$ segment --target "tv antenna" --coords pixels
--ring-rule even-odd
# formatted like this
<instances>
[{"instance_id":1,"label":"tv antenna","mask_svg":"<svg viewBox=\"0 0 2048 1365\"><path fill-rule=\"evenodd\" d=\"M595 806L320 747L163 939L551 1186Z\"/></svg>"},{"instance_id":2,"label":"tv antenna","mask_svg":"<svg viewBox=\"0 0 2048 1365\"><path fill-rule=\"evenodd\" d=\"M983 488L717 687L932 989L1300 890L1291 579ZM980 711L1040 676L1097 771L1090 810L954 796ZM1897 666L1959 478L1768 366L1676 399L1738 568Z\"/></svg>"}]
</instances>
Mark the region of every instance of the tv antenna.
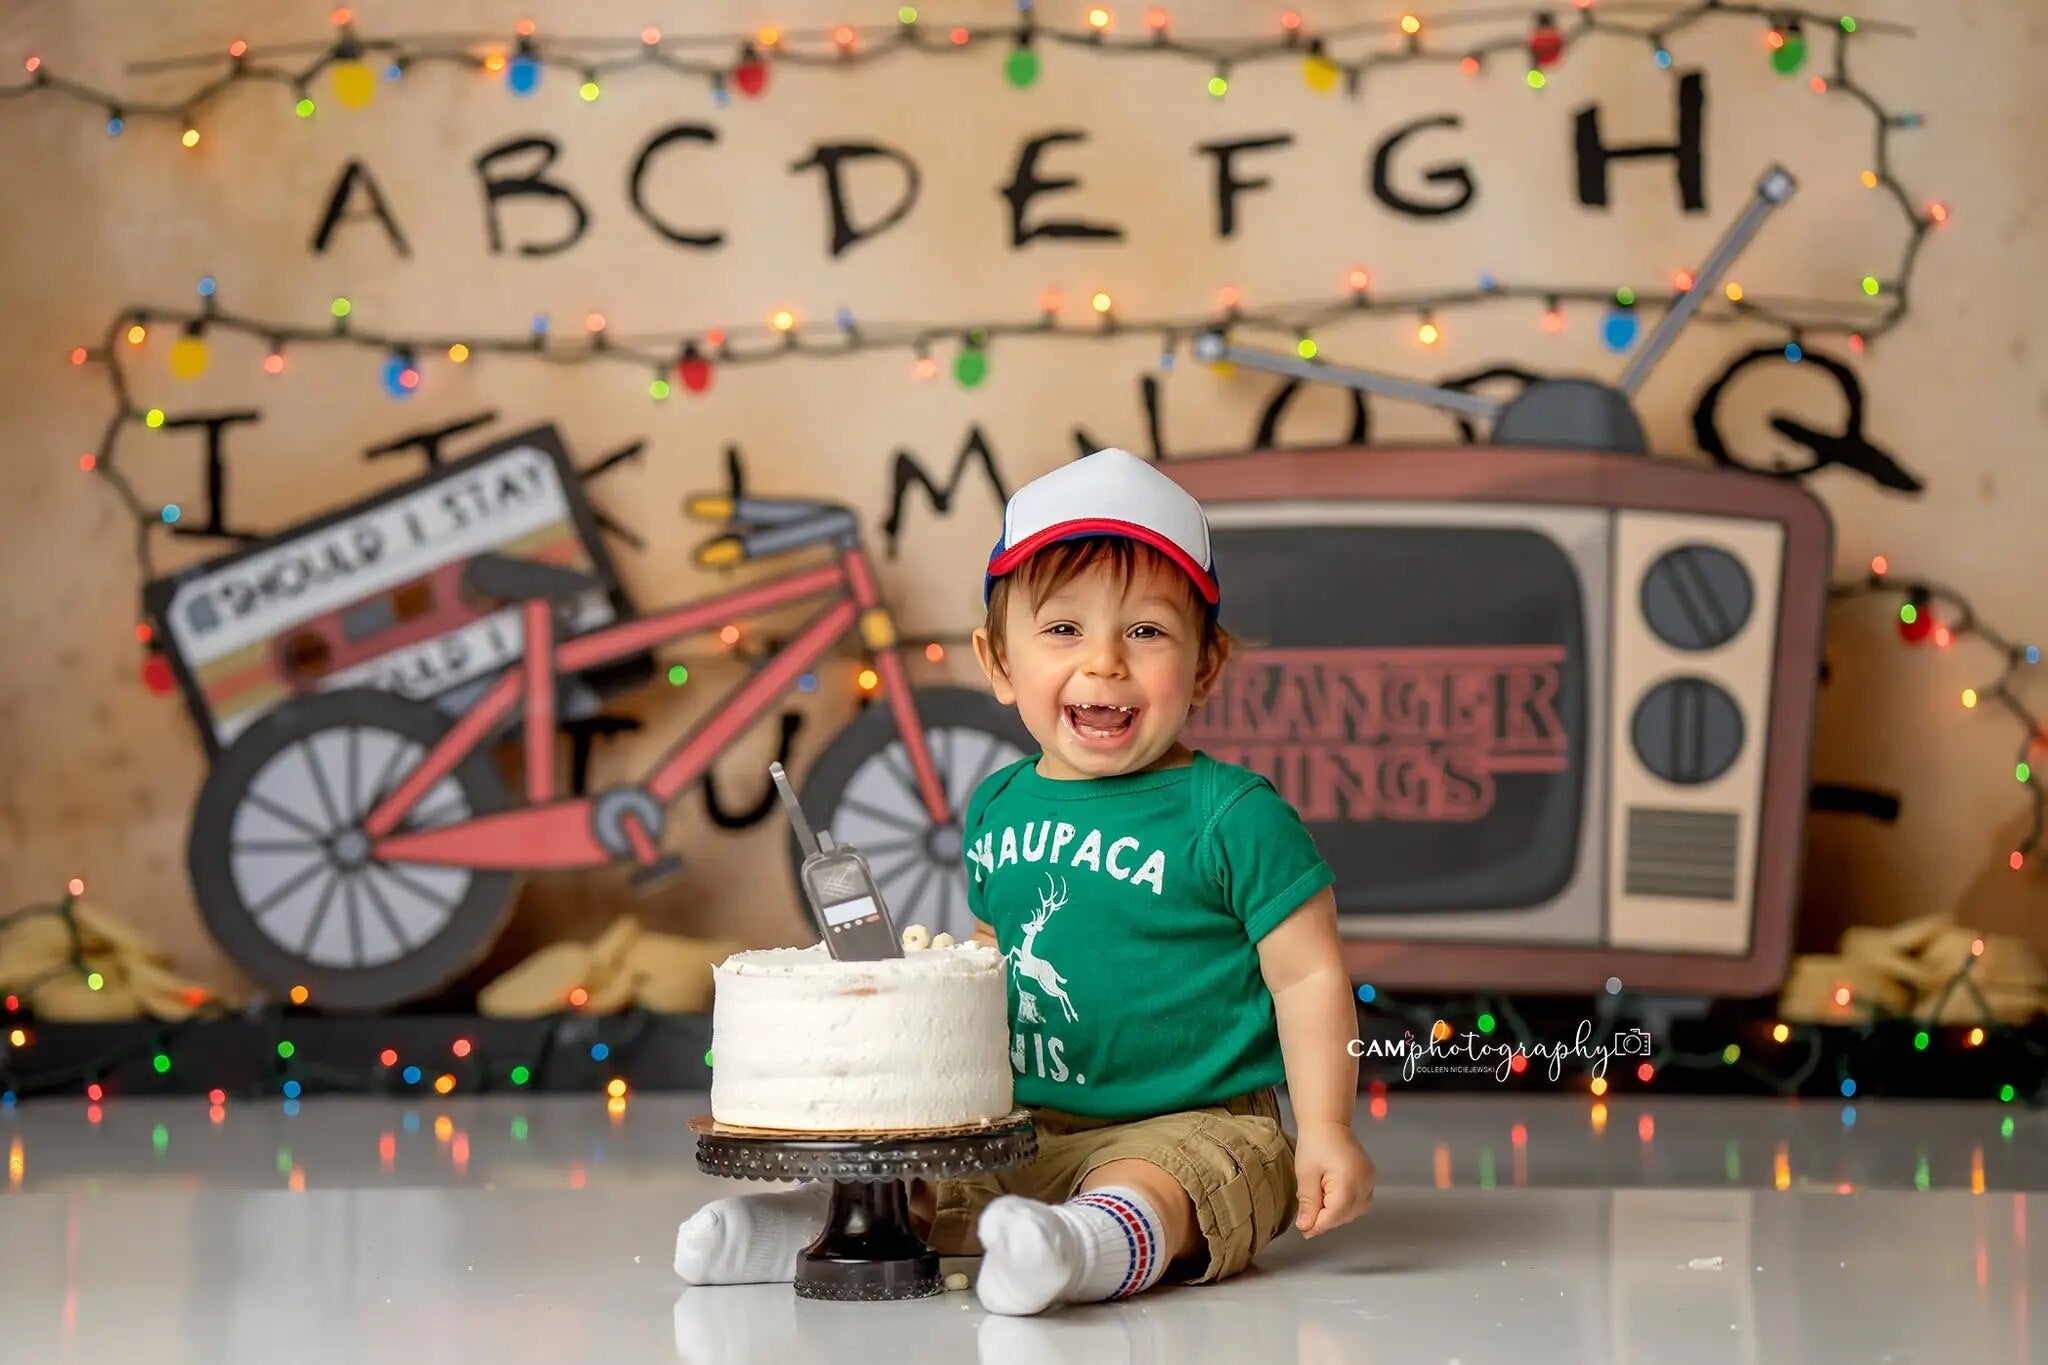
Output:
<instances>
[{"instance_id":1,"label":"tv antenna","mask_svg":"<svg viewBox=\"0 0 2048 1365\"><path fill-rule=\"evenodd\" d=\"M1760 178L1752 198L1697 272L1693 286L1681 294L1655 330L1639 347L1619 380L1611 384L1583 377L1537 379L1510 401L1502 402L1457 389L1236 345L1221 331L1202 332L1193 341L1193 351L1199 359L1344 386L1364 392L1419 402L1492 423L1492 444L1610 451L1646 455L1648 442L1631 400L1697 309L1769 217L1793 195L1798 183L1785 167L1774 165Z\"/></svg>"}]
</instances>

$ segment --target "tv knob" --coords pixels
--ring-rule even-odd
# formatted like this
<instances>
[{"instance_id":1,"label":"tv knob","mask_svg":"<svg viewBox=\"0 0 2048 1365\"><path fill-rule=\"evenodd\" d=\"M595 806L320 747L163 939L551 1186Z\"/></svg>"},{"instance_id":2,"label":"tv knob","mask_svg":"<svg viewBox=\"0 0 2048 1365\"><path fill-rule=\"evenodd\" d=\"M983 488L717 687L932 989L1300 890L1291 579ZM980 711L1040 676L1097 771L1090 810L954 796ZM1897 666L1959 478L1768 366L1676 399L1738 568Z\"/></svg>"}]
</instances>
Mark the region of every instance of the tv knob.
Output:
<instances>
[{"instance_id":1,"label":"tv knob","mask_svg":"<svg viewBox=\"0 0 2048 1365\"><path fill-rule=\"evenodd\" d=\"M1725 550L1704 544L1687 544L1668 550L1653 563L1640 585L1641 613L1657 637L1674 648L1690 651L1710 650L1734 638L1748 621L1755 603L1751 576L1742 562Z\"/></svg>"},{"instance_id":2,"label":"tv knob","mask_svg":"<svg viewBox=\"0 0 2048 1365\"><path fill-rule=\"evenodd\" d=\"M1705 678L1683 677L1665 681L1646 694L1636 706L1631 728L1636 757L1655 775L1677 785L1695 785L1709 782L1726 772L1742 751L1745 736L1742 712L1734 698L1718 684Z\"/></svg>"}]
</instances>

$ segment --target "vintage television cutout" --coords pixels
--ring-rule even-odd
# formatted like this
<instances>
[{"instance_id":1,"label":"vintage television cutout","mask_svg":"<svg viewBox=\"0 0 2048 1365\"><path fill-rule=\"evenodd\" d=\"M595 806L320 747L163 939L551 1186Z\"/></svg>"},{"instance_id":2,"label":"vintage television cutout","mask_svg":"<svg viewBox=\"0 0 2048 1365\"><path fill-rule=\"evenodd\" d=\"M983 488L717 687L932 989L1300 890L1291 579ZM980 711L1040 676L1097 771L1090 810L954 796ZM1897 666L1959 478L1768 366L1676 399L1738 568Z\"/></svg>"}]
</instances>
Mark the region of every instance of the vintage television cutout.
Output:
<instances>
[{"instance_id":1,"label":"vintage television cutout","mask_svg":"<svg viewBox=\"0 0 2048 1365\"><path fill-rule=\"evenodd\" d=\"M1398 988L1597 989L1612 975L1634 989L1710 994L1763 994L1781 982L1789 950L1830 559L1830 527L1822 506L1794 482L1631 455L1481 445L1472 448L1253 453L1161 465L1207 506L1231 629L1247 642L1186 734L1191 745L1265 774L1301 813L1334 871L1347 963L1355 979Z\"/></svg>"},{"instance_id":2,"label":"vintage television cutout","mask_svg":"<svg viewBox=\"0 0 2048 1365\"><path fill-rule=\"evenodd\" d=\"M365 686L399 693L459 712L520 652L524 633L519 605L480 592L471 567L485 556L532 562L575 573L589 581L562 602L563 635L585 633L633 615L563 445L553 427L541 427L505 440L365 500L145 585L144 606L210 753L217 753L265 712L290 697L317 690ZM583 681L565 715L594 710L599 694L645 680L652 666L645 658Z\"/></svg>"}]
</instances>

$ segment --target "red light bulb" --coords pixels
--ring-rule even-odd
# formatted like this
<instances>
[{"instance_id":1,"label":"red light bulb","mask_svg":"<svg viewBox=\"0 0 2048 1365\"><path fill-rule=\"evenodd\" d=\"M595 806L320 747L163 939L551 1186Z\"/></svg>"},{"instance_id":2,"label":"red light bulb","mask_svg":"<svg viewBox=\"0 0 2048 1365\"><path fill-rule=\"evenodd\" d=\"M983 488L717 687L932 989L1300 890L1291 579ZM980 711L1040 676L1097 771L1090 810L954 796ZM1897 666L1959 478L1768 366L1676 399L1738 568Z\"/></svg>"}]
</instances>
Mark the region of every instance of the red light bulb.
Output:
<instances>
[{"instance_id":1,"label":"red light bulb","mask_svg":"<svg viewBox=\"0 0 2048 1365\"><path fill-rule=\"evenodd\" d=\"M713 377L713 366L697 349L694 343L688 343L685 347L676 367L679 380L690 393L703 393L710 387Z\"/></svg>"},{"instance_id":2,"label":"red light bulb","mask_svg":"<svg viewBox=\"0 0 2048 1365\"><path fill-rule=\"evenodd\" d=\"M769 73L767 64L750 45L745 49L733 75L734 83L743 94L750 98L759 97L764 91L768 82Z\"/></svg>"},{"instance_id":3,"label":"red light bulb","mask_svg":"<svg viewBox=\"0 0 2048 1365\"><path fill-rule=\"evenodd\" d=\"M146 655L142 666L141 677L143 684L152 694L160 696L168 695L175 690L175 678L168 660L160 653L153 651Z\"/></svg>"}]
</instances>

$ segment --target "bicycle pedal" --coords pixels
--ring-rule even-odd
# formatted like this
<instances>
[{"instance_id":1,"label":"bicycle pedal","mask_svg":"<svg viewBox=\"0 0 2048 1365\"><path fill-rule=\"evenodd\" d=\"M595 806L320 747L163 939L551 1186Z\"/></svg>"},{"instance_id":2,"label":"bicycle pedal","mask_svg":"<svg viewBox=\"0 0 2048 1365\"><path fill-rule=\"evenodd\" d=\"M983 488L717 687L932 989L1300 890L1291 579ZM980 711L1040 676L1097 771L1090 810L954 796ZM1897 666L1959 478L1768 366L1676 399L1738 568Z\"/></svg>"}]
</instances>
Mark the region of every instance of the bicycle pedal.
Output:
<instances>
[{"instance_id":1,"label":"bicycle pedal","mask_svg":"<svg viewBox=\"0 0 2048 1365\"><path fill-rule=\"evenodd\" d=\"M678 854L671 852L658 859L652 864L636 867L629 879L631 885L637 890L646 890L667 882L681 874L684 868L684 861Z\"/></svg>"}]
</instances>

